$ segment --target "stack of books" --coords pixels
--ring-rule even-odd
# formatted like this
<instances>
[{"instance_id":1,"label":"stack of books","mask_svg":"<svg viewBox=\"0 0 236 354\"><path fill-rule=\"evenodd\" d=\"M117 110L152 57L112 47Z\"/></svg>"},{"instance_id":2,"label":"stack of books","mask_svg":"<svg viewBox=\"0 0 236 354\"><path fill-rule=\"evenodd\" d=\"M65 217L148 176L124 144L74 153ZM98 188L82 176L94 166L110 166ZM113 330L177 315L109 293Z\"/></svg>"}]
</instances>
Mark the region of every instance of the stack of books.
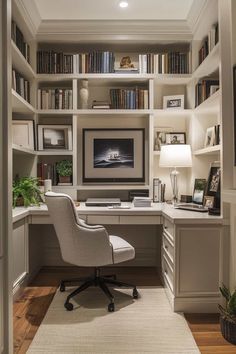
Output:
<instances>
[{"instance_id":1,"label":"stack of books","mask_svg":"<svg viewBox=\"0 0 236 354\"><path fill-rule=\"evenodd\" d=\"M205 79L201 79L195 87L195 107L197 107L199 105L214 93L219 89L219 80L217 79L213 79L207 78Z\"/></svg>"},{"instance_id":2,"label":"stack of books","mask_svg":"<svg viewBox=\"0 0 236 354\"><path fill-rule=\"evenodd\" d=\"M94 109L110 109L110 103L107 101L101 101L93 100L92 107Z\"/></svg>"},{"instance_id":3,"label":"stack of books","mask_svg":"<svg viewBox=\"0 0 236 354\"><path fill-rule=\"evenodd\" d=\"M148 109L149 107L149 99L148 90L146 89L134 88L135 89L129 88L125 89L110 89L111 108L116 109Z\"/></svg>"},{"instance_id":4,"label":"stack of books","mask_svg":"<svg viewBox=\"0 0 236 354\"><path fill-rule=\"evenodd\" d=\"M219 38L218 31L218 23L213 25L208 33L207 37L204 38L202 44L202 45L199 51L199 66L205 58L218 42Z\"/></svg>"},{"instance_id":5,"label":"stack of books","mask_svg":"<svg viewBox=\"0 0 236 354\"><path fill-rule=\"evenodd\" d=\"M167 53L152 54L154 53L147 54L139 54L139 72L143 74L147 73L166 74L186 74L190 72L190 66L191 68L190 61L191 59L190 52L171 52Z\"/></svg>"},{"instance_id":6,"label":"stack of books","mask_svg":"<svg viewBox=\"0 0 236 354\"><path fill-rule=\"evenodd\" d=\"M12 73L12 88L22 97L28 102L30 102L30 88L29 81L27 80L15 70L13 68Z\"/></svg>"},{"instance_id":7,"label":"stack of books","mask_svg":"<svg viewBox=\"0 0 236 354\"><path fill-rule=\"evenodd\" d=\"M71 109L73 108L72 97L72 90L70 89L61 89L57 88L55 89L38 89L38 109Z\"/></svg>"},{"instance_id":8,"label":"stack of books","mask_svg":"<svg viewBox=\"0 0 236 354\"><path fill-rule=\"evenodd\" d=\"M30 62L30 48L28 44L25 41L23 34L18 27L14 21L12 21L11 31L11 35L12 39L15 43L18 48L27 61Z\"/></svg>"},{"instance_id":9,"label":"stack of books","mask_svg":"<svg viewBox=\"0 0 236 354\"><path fill-rule=\"evenodd\" d=\"M148 197L134 197L133 201L134 207L151 207L152 199Z\"/></svg>"}]
</instances>

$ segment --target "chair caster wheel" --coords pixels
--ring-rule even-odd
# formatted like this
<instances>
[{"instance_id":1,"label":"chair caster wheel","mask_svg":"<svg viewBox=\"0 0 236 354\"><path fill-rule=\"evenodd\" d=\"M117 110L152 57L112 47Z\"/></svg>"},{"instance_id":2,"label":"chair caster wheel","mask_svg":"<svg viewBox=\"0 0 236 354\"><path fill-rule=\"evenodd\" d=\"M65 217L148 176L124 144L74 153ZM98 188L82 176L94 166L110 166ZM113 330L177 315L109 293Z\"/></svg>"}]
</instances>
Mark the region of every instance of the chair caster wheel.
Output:
<instances>
[{"instance_id":1,"label":"chair caster wheel","mask_svg":"<svg viewBox=\"0 0 236 354\"><path fill-rule=\"evenodd\" d=\"M64 292L65 290L65 285L62 283L60 286L60 292Z\"/></svg>"},{"instance_id":2,"label":"chair caster wheel","mask_svg":"<svg viewBox=\"0 0 236 354\"><path fill-rule=\"evenodd\" d=\"M133 291L133 298L136 299L139 297L139 294L136 288L134 288Z\"/></svg>"},{"instance_id":3,"label":"chair caster wheel","mask_svg":"<svg viewBox=\"0 0 236 354\"><path fill-rule=\"evenodd\" d=\"M115 308L115 307L114 303L110 303L108 306L108 311L110 312L114 312Z\"/></svg>"},{"instance_id":4,"label":"chair caster wheel","mask_svg":"<svg viewBox=\"0 0 236 354\"><path fill-rule=\"evenodd\" d=\"M65 307L67 311L72 311L74 306L73 305L72 303L67 302L64 304L64 308Z\"/></svg>"}]
</instances>

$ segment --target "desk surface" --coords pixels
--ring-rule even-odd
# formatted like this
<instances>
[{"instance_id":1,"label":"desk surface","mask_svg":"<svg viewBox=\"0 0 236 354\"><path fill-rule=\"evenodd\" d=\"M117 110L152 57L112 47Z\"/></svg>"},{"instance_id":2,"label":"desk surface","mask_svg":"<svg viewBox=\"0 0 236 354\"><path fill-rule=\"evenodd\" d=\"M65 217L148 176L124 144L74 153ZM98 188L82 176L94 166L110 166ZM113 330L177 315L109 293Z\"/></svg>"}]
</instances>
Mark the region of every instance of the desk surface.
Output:
<instances>
[{"instance_id":1,"label":"desk surface","mask_svg":"<svg viewBox=\"0 0 236 354\"><path fill-rule=\"evenodd\" d=\"M89 207L85 206L85 203L81 203L81 205L76 208L79 215L127 215L134 216L136 215L163 216L167 217L170 221L177 223L200 224L202 223L207 224L226 224L221 216L212 216L207 213L196 212L176 209L171 205L164 203L153 203L151 207L143 207L139 208L135 207L130 203L123 203L132 207L129 209L111 209L107 207ZM15 222L26 217L26 216L33 215L43 216L48 215L47 205L43 204L38 207L37 206L25 208L23 207L16 207L13 211L13 222Z\"/></svg>"}]
</instances>

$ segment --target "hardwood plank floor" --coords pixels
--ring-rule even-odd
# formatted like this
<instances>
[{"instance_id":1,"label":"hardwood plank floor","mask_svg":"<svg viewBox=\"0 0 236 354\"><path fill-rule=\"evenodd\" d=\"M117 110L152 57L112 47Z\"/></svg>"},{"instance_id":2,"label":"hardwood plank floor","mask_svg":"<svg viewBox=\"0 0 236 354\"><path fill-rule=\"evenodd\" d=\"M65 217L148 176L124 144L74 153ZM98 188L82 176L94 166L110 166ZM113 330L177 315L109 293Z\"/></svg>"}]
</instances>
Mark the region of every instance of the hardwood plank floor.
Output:
<instances>
[{"instance_id":1,"label":"hardwood plank floor","mask_svg":"<svg viewBox=\"0 0 236 354\"><path fill-rule=\"evenodd\" d=\"M55 268L49 267L44 267L38 274L29 286L25 288L21 295L14 304L14 353L25 354L45 315L62 278L70 278L90 275L92 270L87 268L80 269L73 267L59 267ZM185 317L202 354L236 354L236 346L231 345L223 339L220 332L218 314L187 314ZM146 267L115 267L107 268L103 270L103 274L115 273L121 281L134 283L138 286L152 285L161 286L161 279L154 268Z\"/></svg>"}]
</instances>

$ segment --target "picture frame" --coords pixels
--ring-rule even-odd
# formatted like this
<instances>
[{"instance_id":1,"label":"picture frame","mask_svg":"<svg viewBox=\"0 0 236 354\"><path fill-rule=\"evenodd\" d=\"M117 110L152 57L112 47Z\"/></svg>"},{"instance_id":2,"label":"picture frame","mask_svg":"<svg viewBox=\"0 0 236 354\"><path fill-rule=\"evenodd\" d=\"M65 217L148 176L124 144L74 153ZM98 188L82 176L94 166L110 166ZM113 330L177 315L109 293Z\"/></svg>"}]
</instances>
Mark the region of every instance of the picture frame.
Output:
<instances>
[{"instance_id":1,"label":"picture frame","mask_svg":"<svg viewBox=\"0 0 236 354\"><path fill-rule=\"evenodd\" d=\"M39 151L44 150L50 151L61 150L72 150L72 126L70 125L60 125L52 124L54 125L46 124L38 124L37 128L38 130L38 149Z\"/></svg>"},{"instance_id":2,"label":"picture frame","mask_svg":"<svg viewBox=\"0 0 236 354\"><path fill-rule=\"evenodd\" d=\"M160 151L161 147L161 146L166 144L166 133L172 132L173 130L173 128L171 127L156 127L158 128L154 128L153 145L153 150L156 151Z\"/></svg>"},{"instance_id":3,"label":"picture frame","mask_svg":"<svg viewBox=\"0 0 236 354\"><path fill-rule=\"evenodd\" d=\"M213 146L215 143L215 126L214 126L207 128L205 138L204 146L205 148Z\"/></svg>"},{"instance_id":4,"label":"picture frame","mask_svg":"<svg viewBox=\"0 0 236 354\"><path fill-rule=\"evenodd\" d=\"M171 96L163 96L163 109L172 109L170 110L177 109L184 109L184 95L175 95Z\"/></svg>"},{"instance_id":5,"label":"picture frame","mask_svg":"<svg viewBox=\"0 0 236 354\"><path fill-rule=\"evenodd\" d=\"M166 144L186 144L186 133L184 132L169 132L171 133L166 133L165 138L166 136Z\"/></svg>"},{"instance_id":6,"label":"picture frame","mask_svg":"<svg viewBox=\"0 0 236 354\"><path fill-rule=\"evenodd\" d=\"M212 208L214 207L214 196L206 196L208 195L204 196L204 200L203 204L205 207Z\"/></svg>"},{"instance_id":7,"label":"picture frame","mask_svg":"<svg viewBox=\"0 0 236 354\"><path fill-rule=\"evenodd\" d=\"M192 201L197 204L202 205L204 201L204 196L206 188L207 182L207 180L205 179L201 179L197 178L196 180L195 178L194 187Z\"/></svg>"},{"instance_id":8,"label":"picture frame","mask_svg":"<svg viewBox=\"0 0 236 354\"><path fill-rule=\"evenodd\" d=\"M83 131L83 183L106 183L145 182L145 128L114 129L89 129L85 128Z\"/></svg>"},{"instance_id":9,"label":"picture frame","mask_svg":"<svg viewBox=\"0 0 236 354\"><path fill-rule=\"evenodd\" d=\"M214 207L219 208L220 208L220 199L221 179L221 168L219 163L217 162L213 163L212 162L210 169L208 178L207 183L206 191L205 195L208 196L213 196L214 198Z\"/></svg>"},{"instance_id":10,"label":"picture frame","mask_svg":"<svg viewBox=\"0 0 236 354\"><path fill-rule=\"evenodd\" d=\"M34 121L32 120L13 120L12 123L12 143L21 147L33 150L35 149L34 128Z\"/></svg>"}]
</instances>

